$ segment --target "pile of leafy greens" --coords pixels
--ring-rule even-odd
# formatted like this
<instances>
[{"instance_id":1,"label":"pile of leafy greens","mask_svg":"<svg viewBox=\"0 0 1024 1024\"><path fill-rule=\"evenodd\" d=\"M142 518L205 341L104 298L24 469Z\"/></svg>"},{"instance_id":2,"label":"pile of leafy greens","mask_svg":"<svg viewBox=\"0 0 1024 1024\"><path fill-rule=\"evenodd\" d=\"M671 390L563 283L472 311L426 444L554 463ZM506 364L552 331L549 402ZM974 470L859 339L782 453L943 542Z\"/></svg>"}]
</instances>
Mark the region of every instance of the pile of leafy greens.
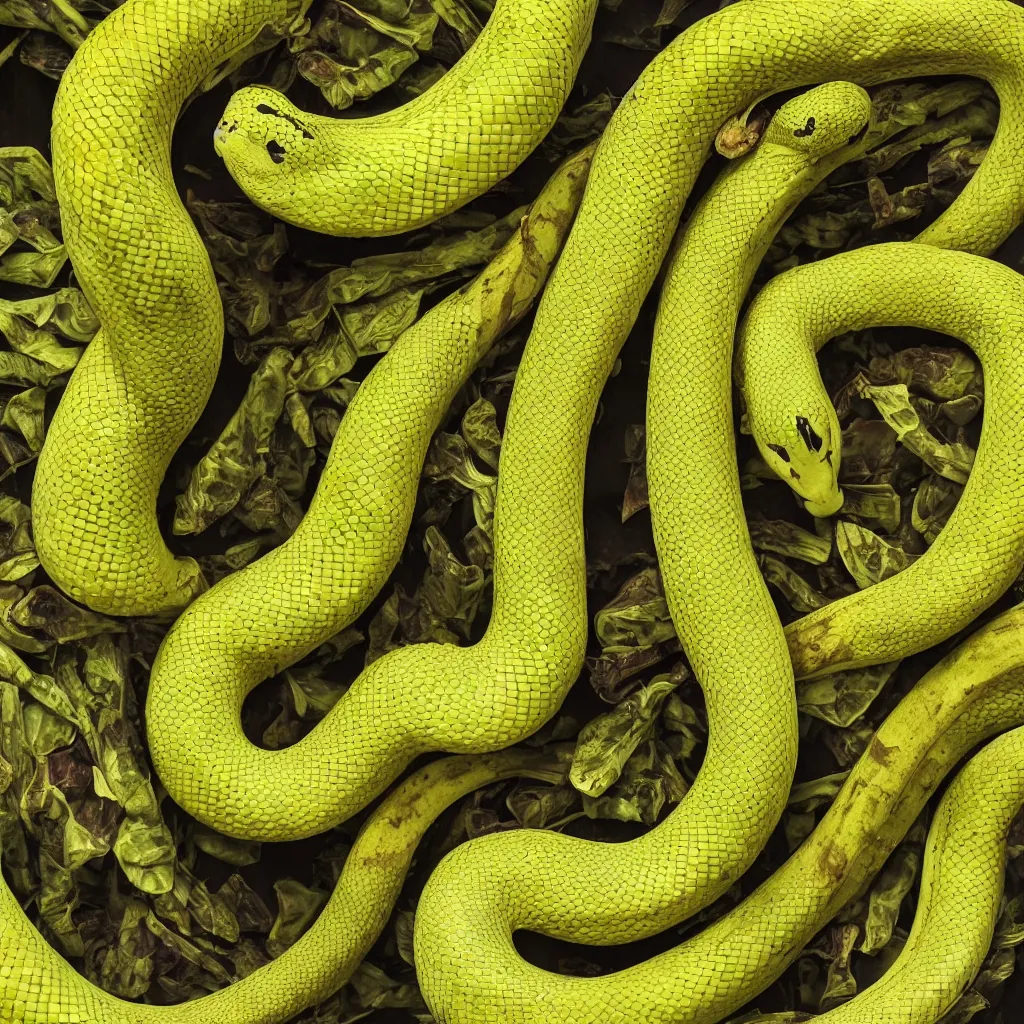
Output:
<instances>
[{"instance_id":1,"label":"pile of leafy greens","mask_svg":"<svg viewBox=\"0 0 1024 1024\"><path fill-rule=\"evenodd\" d=\"M148 763L139 709L147 675L168 623L103 617L73 603L49 584L34 552L28 495L49 416L97 322L67 263L50 165L35 148L0 148L0 653L0 842L5 878L43 934L89 978L117 995L166 1003L200 996L244 977L295 943L326 901L363 815L296 849L228 839L201 826L168 801ZM200 228L220 283L230 342L214 402L173 463L162 513L166 530L215 582L287 539L307 508L338 425L371 365L429 305L476 274L500 249L557 161L600 135L623 90L607 69L640 67L706 7L685 0L603 1L591 58L566 113L538 152L500 188L432 227L382 244L315 240L273 221L238 195L207 145L205 164L177 167L186 204ZM622 840L658 823L685 795L699 770L707 738L706 712L669 618L646 511L644 373L656 304L649 301L606 393L590 450L607 484L588 490L589 585L594 627L586 669L559 715L528 743L573 749L572 770L561 786L509 781L479 790L442 818L425 839L392 921L350 983L330 1001L297 1019L320 1024L431 1019L416 986L410 941L416 896L431 868L455 844L499 829L554 828L593 839ZM742 482L754 548L785 622L898 572L932 544L962 493L977 447L984 396L978 360L946 339L868 330L830 344L821 363L843 425L842 481L847 501L835 522L811 521L740 434ZM431 445L405 556L389 584L360 621L257 690L243 710L247 735L270 749L296 742L332 708L360 668L402 643L473 642L490 616L492 522L504 417L528 325L501 341L472 376ZM865 159L840 170L796 211L765 260L756 286L787 267L866 242L908 237L952 200L983 158L997 118L996 99L979 81L949 80L877 88L874 109L891 137ZM205 85L222 96L249 80L269 82L322 111L396 106L430 87L471 45L494 4L489 0L317 0L284 37L271 32ZM787 812L758 864L716 904L659 939L662 949L724 912L776 868L813 828L881 720L951 640L931 655L799 684L802 758ZM865 895L826 928L783 978L734 1019L795 1021L840 1004L880 975L902 948L912 915L929 813L925 811ZM117 0L0 0L0 57L59 80L73 52ZM991 951L978 977L943 1022L1003 1023L1024 919L1024 822L1012 833L1006 893ZM526 954L550 969L589 976L625 965L614 947L580 956L527 937Z\"/></svg>"}]
</instances>

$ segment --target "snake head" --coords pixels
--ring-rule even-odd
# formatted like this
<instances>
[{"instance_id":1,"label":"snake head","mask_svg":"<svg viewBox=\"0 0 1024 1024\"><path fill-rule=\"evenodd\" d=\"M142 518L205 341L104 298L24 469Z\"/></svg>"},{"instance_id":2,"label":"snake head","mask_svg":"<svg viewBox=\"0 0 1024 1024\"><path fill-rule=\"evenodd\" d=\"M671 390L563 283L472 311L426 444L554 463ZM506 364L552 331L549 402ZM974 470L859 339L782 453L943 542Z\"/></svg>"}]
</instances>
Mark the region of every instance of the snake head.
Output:
<instances>
[{"instance_id":1,"label":"snake head","mask_svg":"<svg viewBox=\"0 0 1024 1024\"><path fill-rule=\"evenodd\" d=\"M758 429L754 431L759 448L769 467L801 497L808 512L817 517L828 517L838 512L844 500L838 481L841 447L841 432L836 414L830 403L825 408L794 416L763 437Z\"/></svg>"},{"instance_id":2,"label":"snake head","mask_svg":"<svg viewBox=\"0 0 1024 1024\"><path fill-rule=\"evenodd\" d=\"M764 134L761 147L779 147L794 151L805 160L809 158L815 162L840 151L864 133L869 125L871 114L871 101L866 91L853 83L837 81L823 84L788 101L776 112Z\"/></svg>"},{"instance_id":3,"label":"snake head","mask_svg":"<svg viewBox=\"0 0 1024 1024\"><path fill-rule=\"evenodd\" d=\"M232 176L249 196L262 206L262 197L282 188L281 180L295 174L296 169L315 162L316 136L310 125L312 119L275 90L260 85L240 90L232 96L214 133L214 148L222 158Z\"/></svg>"}]
</instances>

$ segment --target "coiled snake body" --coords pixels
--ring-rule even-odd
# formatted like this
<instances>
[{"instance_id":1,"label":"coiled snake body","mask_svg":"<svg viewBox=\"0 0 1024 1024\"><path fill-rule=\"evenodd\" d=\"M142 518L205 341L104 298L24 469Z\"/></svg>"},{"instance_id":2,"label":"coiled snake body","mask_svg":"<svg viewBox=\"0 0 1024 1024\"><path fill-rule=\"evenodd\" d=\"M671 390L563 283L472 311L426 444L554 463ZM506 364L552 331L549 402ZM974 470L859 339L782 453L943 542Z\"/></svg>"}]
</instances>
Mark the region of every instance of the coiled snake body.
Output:
<instances>
[{"instance_id":1,"label":"coiled snake body","mask_svg":"<svg viewBox=\"0 0 1024 1024\"><path fill-rule=\"evenodd\" d=\"M482 750L507 744L537 728L555 709L579 668L586 636L581 494L585 443L601 388L667 249L679 213L718 126L758 96L839 76L867 84L914 74L959 72L987 77L999 92L1003 117L986 162L953 207L921 239L932 244L988 253L1024 215L1018 168L1024 148L1024 16L1006 0L854 0L844 3L744 0L693 28L656 59L624 99L598 150L579 217L541 304L516 386L502 460L496 523L494 619L477 648L407 648L374 665L303 744L274 756L250 747L237 724L240 700L260 676L295 660L319 641L304 627L287 632L293 609L274 607L281 581L269 574L246 618L219 587L196 602L168 638L155 669L147 716L154 758L169 790L196 816L235 834L285 839L326 828L366 803L422 749ZM288 19L300 5L236 0L148 4L130 0L94 32L65 76L55 111L54 156L69 248L103 323L55 417L39 467L33 504L40 555L48 571L73 595L102 610L134 614L180 607L204 586L194 563L174 561L155 527L155 494L171 454L196 416L215 373L222 322L215 284L197 235L175 198L169 167L169 136L179 106L212 65L250 39L265 21ZM632 880L629 902L613 887L594 911L552 931L601 941L654 931L716 895L754 854L782 809L795 751L791 708L758 703L749 673L738 675L725 695L745 744L779 755L759 757L760 773L713 756L679 819L705 840L684 850L685 892L665 900L658 859ZM542 994L548 1017L527 1016L531 1002L492 966L475 964L444 929L467 883L485 880L447 868L435 875L418 929L417 960L426 993L440 1021L583 1020ZM521 63L529 80L558 79L532 124L494 147L492 173L468 177L470 192L429 205L437 213L469 198L526 156L558 111L581 47L565 40L569 26L586 33L593 2L502 0L492 30L534 32L538 57ZM258 92L250 96L262 118L248 120L242 99L226 112L218 144L239 177L277 175L302 158L304 133ZM689 996L631 983L590 1005L608 1020L668 1020L685 1004L707 1021L737 1004L738 976L723 987L694 965ZM371 540L356 569L377 572L376 518L319 522L312 510L304 563L315 572L340 536ZM80 1011L73 985L70 1006L37 983L29 965L29 989L10 1004L24 1019L50 1022ZM658 540L666 586L684 638L689 626L677 588L690 554L704 556L717 539L707 536L693 553ZM754 627L773 631L756 671L772 675L776 695L789 683L785 650L763 602ZM836 906L834 893L820 903L789 874L778 883L808 920ZM370 228L419 223L430 213L399 190L388 199L407 210ZM508 946L508 921L496 912L482 918L488 950ZM821 671L842 660L833 633L808 645ZM686 645L704 681L711 659L698 632ZM754 985L777 969L779 955L749 975ZM240 652L224 660L213 643L219 636ZM730 801L739 783L749 801L741 813ZM707 627L726 626L720 606L712 606ZM479 110L464 79L466 105L440 109ZM268 141L268 124L298 133ZM451 125L434 123L431 139L446 139ZM696 963L715 966L707 944ZM558 881L545 896L557 910ZM668 487L689 486L669 474Z\"/></svg>"}]
</instances>

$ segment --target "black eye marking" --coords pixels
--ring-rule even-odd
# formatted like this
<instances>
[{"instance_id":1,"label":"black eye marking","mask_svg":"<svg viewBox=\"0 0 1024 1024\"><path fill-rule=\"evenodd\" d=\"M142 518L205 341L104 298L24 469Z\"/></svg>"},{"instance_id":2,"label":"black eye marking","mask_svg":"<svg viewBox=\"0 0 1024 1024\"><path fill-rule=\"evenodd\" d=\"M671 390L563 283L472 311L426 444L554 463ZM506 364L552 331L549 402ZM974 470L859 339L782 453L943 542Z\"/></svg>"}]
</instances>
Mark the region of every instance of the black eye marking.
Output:
<instances>
[{"instance_id":1,"label":"black eye marking","mask_svg":"<svg viewBox=\"0 0 1024 1024\"><path fill-rule=\"evenodd\" d=\"M791 468L790 472L791 478L798 481L801 479L800 474L796 470Z\"/></svg>"},{"instance_id":2,"label":"black eye marking","mask_svg":"<svg viewBox=\"0 0 1024 1024\"><path fill-rule=\"evenodd\" d=\"M271 140L266 144L266 148L273 162L280 164L284 162L286 152L285 148L275 141Z\"/></svg>"},{"instance_id":3,"label":"black eye marking","mask_svg":"<svg viewBox=\"0 0 1024 1024\"><path fill-rule=\"evenodd\" d=\"M781 458L787 463L791 461L787 450L784 445L772 444L768 444L767 447Z\"/></svg>"},{"instance_id":4,"label":"black eye marking","mask_svg":"<svg viewBox=\"0 0 1024 1024\"><path fill-rule=\"evenodd\" d=\"M866 122L861 129L849 138L847 144L851 145L859 141L865 137L870 126L870 122Z\"/></svg>"},{"instance_id":5,"label":"black eye marking","mask_svg":"<svg viewBox=\"0 0 1024 1024\"><path fill-rule=\"evenodd\" d=\"M257 112L281 118L289 122L294 127L301 132L304 138L310 139L314 138L313 134L294 116L277 111L276 109L264 103L259 103L256 108Z\"/></svg>"},{"instance_id":6,"label":"black eye marking","mask_svg":"<svg viewBox=\"0 0 1024 1024\"><path fill-rule=\"evenodd\" d=\"M816 452L821 450L822 445L822 439L817 434L811 426L808 420L805 417L799 416L796 419L796 425L797 431L803 441L809 450Z\"/></svg>"},{"instance_id":7,"label":"black eye marking","mask_svg":"<svg viewBox=\"0 0 1024 1024\"><path fill-rule=\"evenodd\" d=\"M793 135L800 138L812 135L816 126L815 117L809 117L803 129L795 129Z\"/></svg>"}]
</instances>

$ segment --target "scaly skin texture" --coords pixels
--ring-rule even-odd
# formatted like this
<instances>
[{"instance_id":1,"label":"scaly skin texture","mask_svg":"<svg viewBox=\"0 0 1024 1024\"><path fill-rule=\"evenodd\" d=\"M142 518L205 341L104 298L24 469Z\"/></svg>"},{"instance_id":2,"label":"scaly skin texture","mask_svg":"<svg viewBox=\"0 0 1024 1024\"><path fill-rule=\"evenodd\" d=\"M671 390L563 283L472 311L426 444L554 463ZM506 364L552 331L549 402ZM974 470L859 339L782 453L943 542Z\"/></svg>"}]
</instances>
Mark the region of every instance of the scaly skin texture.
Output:
<instances>
[{"instance_id":1,"label":"scaly skin texture","mask_svg":"<svg viewBox=\"0 0 1024 1024\"><path fill-rule=\"evenodd\" d=\"M580 842L555 833L520 831L476 839L450 853L431 876L417 909L415 937L417 972L429 1008L440 1024L715 1024L772 983L824 925L863 890L908 829L939 782L977 742L1024 721L1024 607L1018 606L981 629L928 673L883 723L817 828L786 864L736 907L695 937L641 964L596 979L555 975L521 961L508 939L515 929L537 927L530 889L532 865L544 861L556 880L579 854ZM976 892L972 869L957 884L960 891Z\"/></svg>"},{"instance_id":2,"label":"scaly skin texture","mask_svg":"<svg viewBox=\"0 0 1024 1024\"><path fill-rule=\"evenodd\" d=\"M664 577L670 607L707 698L711 738L703 769L686 799L659 828L634 841L612 846L561 838L558 897L546 886L550 865L546 858L530 859L531 869L504 857L494 867L502 878L513 863L518 906L532 902L530 926L573 941L606 944L633 940L671 926L716 899L753 862L785 806L796 762L797 724L793 678L781 626L750 549L739 492L729 398L732 337L746 285L778 227L802 196L848 156L847 141L867 124L871 104L863 88L834 82L789 102L778 112L761 147L716 184L696 211L668 271L656 333L649 394L651 423L661 428L649 436L651 487L662 503L655 524L659 553L674 572ZM753 745L744 727L753 709L775 726ZM814 115L821 128L812 139L792 137ZM713 548L696 542L709 529L719 541ZM701 276L701 266L726 268L714 276ZM681 404L693 413L684 421L673 413ZM713 807L729 807L728 814L708 815ZM707 354L694 366L692 352Z\"/></svg>"},{"instance_id":3,"label":"scaly skin texture","mask_svg":"<svg viewBox=\"0 0 1024 1024\"><path fill-rule=\"evenodd\" d=\"M393 111L362 121L306 114L279 92L257 85L233 94L216 133L216 147L233 177L255 203L282 220L328 234L351 236L394 234L428 224L476 197L511 172L540 141L558 117L588 43L598 0L500 0L475 44L454 70L420 97Z\"/></svg>"},{"instance_id":4,"label":"scaly skin texture","mask_svg":"<svg viewBox=\"0 0 1024 1024\"><path fill-rule=\"evenodd\" d=\"M500 489L495 512L496 558L519 566L519 586L506 598L502 576L496 588L494 617L486 638L474 648L428 645L398 649L369 666L310 735L286 750L268 751L252 745L240 728L243 697L263 679L289 665L353 621L383 585L402 552L428 443L466 377L493 340L525 313L548 275L581 198L594 148L590 146L561 166L503 250L476 280L450 296L408 329L364 381L339 427L310 509L289 541L204 594L180 617L162 644L152 672L145 715L153 762L170 794L196 816L224 832L276 841L317 833L349 817L385 788L417 754L441 748L468 752L498 748L534 730L549 716L579 671L586 639L585 590L570 531L554 526L538 540L528 519L508 518ZM537 460L529 435L524 437L513 412L507 422L501 463L505 484L529 495L531 513L540 517L559 495L558 460ZM547 647L530 645L530 616L546 606L551 620L560 600L575 601L574 623ZM527 353L522 364L540 376L568 355L554 346L554 351ZM558 590L552 582L564 568L566 579ZM528 680L549 683L526 692ZM516 703L517 686L527 693Z\"/></svg>"},{"instance_id":5,"label":"scaly skin texture","mask_svg":"<svg viewBox=\"0 0 1024 1024\"><path fill-rule=\"evenodd\" d=\"M192 644L182 670L171 673L187 687L179 694L158 682L167 668L164 654L157 670L161 725L149 724L158 769L177 799L201 820L229 833L269 839L293 838L327 828L362 805L400 770L396 762L433 748L462 753L496 748L531 733L551 715L579 671L586 639L582 488L586 441L602 387L663 256L682 203L719 124L759 94L851 70L867 82L920 72L969 70L989 78L1001 94L1004 118L985 163L953 207L928 231L931 242L988 250L1019 222L1024 204L1014 165L1024 146L1004 125L1024 113L1024 15L1006 0L986 0L965 18L962 7L950 1L853 0L837 18L831 5L801 7L799 18L780 0L747 0L697 25L654 61L617 111L600 145L581 211L543 300L519 372L507 422L496 511L495 598L491 624L482 642L466 650L434 645L401 649L369 668L330 717L301 744L283 752L258 751L245 741L233 712L253 681L243 665L208 659L205 644ZM281 665L276 576L249 618L209 608L204 636L236 633L264 674ZM770 779L754 779L753 815L767 822L786 774L776 771ZM689 805L696 822L725 819L725 804L695 799ZM331 559L329 547L317 542L304 551L307 574ZM682 572L686 554L676 551L663 564L667 580ZM704 849L692 861L698 887L712 885L710 872L700 870ZM342 721L373 723L369 730L342 729ZM208 665L224 689L204 685ZM350 528L356 544L366 535L362 526ZM851 63L844 55L855 44L859 58ZM888 18L893 34L875 31ZM642 911L649 898L638 896L635 911ZM769 722L755 705L752 720Z\"/></svg>"},{"instance_id":6,"label":"scaly skin texture","mask_svg":"<svg viewBox=\"0 0 1024 1024\"><path fill-rule=\"evenodd\" d=\"M786 419L829 402L814 359L818 350L839 332L883 325L920 327L953 335L973 349L982 361L986 388L985 416L978 455L965 490L946 526L926 553L905 571L881 583L833 603L791 624L786 631L797 677L806 677L834 670L895 660L925 649L954 634L996 601L1024 568L1024 453L1019 436L1024 416L1024 278L1004 266L979 257L909 243L869 246L800 268L776 278L758 296L741 331L740 349L744 376L752 383L747 397L751 427L760 440L782 436ZM787 369L766 389L755 383L779 365Z\"/></svg>"},{"instance_id":7,"label":"scaly skin texture","mask_svg":"<svg viewBox=\"0 0 1024 1024\"><path fill-rule=\"evenodd\" d=\"M535 752L513 751L471 758L451 758L437 761L404 780L368 819L352 847L331 898L309 930L281 956L231 987L179 1006L148 1006L115 998L84 979L52 949L30 923L4 881L0 878L0 1019L6 1024L276 1024L327 998L347 981L386 925L418 843L428 827L447 806L476 788L516 775L558 783L564 774L555 758Z\"/></svg>"},{"instance_id":8,"label":"scaly skin texture","mask_svg":"<svg viewBox=\"0 0 1024 1024\"><path fill-rule=\"evenodd\" d=\"M500 864L505 896L492 909L497 920L506 918L511 900L530 928L576 941L605 944L634 940L675 924L717 898L752 863L784 808L797 756L796 709L792 670L783 631L751 550L739 489L730 398L732 340L743 294L775 232L797 203L830 171L862 150L863 143L848 144L867 123L871 108L866 92L852 84L830 83L786 103L771 122L759 149L717 181L695 212L668 267L655 332L648 397L648 472L654 528L670 611L706 697L710 730L708 751L694 787L665 822L636 841L608 846L560 838L559 877L552 885L546 839L534 835L504 839L516 852L501 856L493 846L479 855ZM889 288L880 286L900 248L888 260L817 276L821 298L803 300L808 285L799 282L766 310L765 331L790 333L806 300L812 310L835 309L837 322L850 312L850 302L837 301L868 286L878 309L888 309ZM909 250L972 266L979 276L993 266L986 295L993 320L1005 319L1005 335L1014 333L1024 312L1024 286L1018 281L1001 303L991 301L1001 282L1016 275L981 258L916 246ZM758 367L757 380L788 372L789 359ZM465 944L483 959L491 954L471 928ZM919 261L905 275L914 280L926 270L942 281L941 271ZM750 718L773 723L751 742ZM501 953L502 963L515 956L510 941ZM951 320L948 301L935 315ZM1009 444L1016 435L1006 428L1001 432ZM877 250L863 249L864 263Z\"/></svg>"},{"instance_id":9,"label":"scaly skin texture","mask_svg":"<svg viewBox=\"0 0 1024 1024\"><path fill-rule=\"evenodd\" d=\"M542 301L530 343L551 336L573 341L578 357L603 350L601 380L608 371L667 250L680 209L719 126L765 93L836 77L849 77L863 85L912 74L961 71L991 80L1002 101L1002 119L988 159L959 199L921 238L932 245L988 252L1002 241L1021 219L1024 202L1018 167L1024 140L1015 130L1024 102L1024 15L1000 0L965 7L954 1L853 0L845 4L744 0L697 24L655 58L617 110L602 139L577 221ZM627 929L635 936L670 918L660 893L678 893L678 876L669 856L643 858L632 876L609 867L615 854L540 834L511 836L460 856L429 889L432 910L420 914L418 968L436 1018L447 1023L494 1020L581 1021L580 1006L604 1020L669 1020L679 1007L651 971L620 982L616 991L594 982L595 997L585 995L586 984L554 982L524 965L511 944L511 929L522 926L585 941L613 941ZM737 727L748 745L766 743L775 729L791 728L762 711L745 681L734 681L727 699L750 711ZM714 799L735 789L704 782L710 800L689 802L693 833L717 836L737 812L734 804ZM740 797L753 808L775 800L786 775L778 771L770 779L752 778ZM709 891L716 879L701 871L703 857L718 863L720 851L700 845L685 860L695 892ZM678 550L662 556L662 571L668 587L694 552ZM723 267L708 262L701 275L720 275ZM711 617L708 629L729 628L720 617ZM657 992L658 1005L632 993ZM698 542L709 546L719 540L708 531ZM598 891L616 892L614 903L595 896ZM710 358L708 351L696 350L694 361Z\"/></svg>"},{"instance_id":10,"label":"scaly skin texture","mask_svg":"<svg viewBox=\"0 0 1024 1024\"><path fill-rule=\"evenodd\" d=\"M523 470L519 476L501 469L505 545L496 554L495 618L485 641L468 651L410 648L403 661L393 659L382 689L393 696L363 746L371 762L392 739L391 716L406 721L440 705L414 742L466 749L507 742L521 730L535 727L554 709L581 656L585 635L581 498L583 453L599 392L665 253L678 214L719 124L761 94L843 75L865 84L918 73L961 72L988 77L999 91L1004 119L986 162L955 205L930 232L928 242L989 251L1020 219L1024 202L1018 171L1024 140L1015 130L1021 119L1024 18L1006 0L979 0L966 7L957 0L855 0L839 5L821 0L744 0L692 29L656 60L623 102L604 137L581 214L540 311L510 411ZM540 1010L513 962L507 975L502 970L508 924L490 909L498 879L546 851L539 846L458 879L448 868L438 885L451 890L420 929L418 964L440 1021L582 1020L577 1010L599 1013L602 1020L666 1021L681 1008L706 1002L718 1016L742 1000L742 988L764 983L814 920L830 909L851 876L825 846L806 855L805 878L783 875L772 906L749 919L732 917L736 949L715 929L677 964L657 959L614 981L570 979L549 1002L550 976L538 971ZM314 799L349 781L337 753L311 743L293 762L306 772L302 798ZM483 901L483 935L504 940L492 962L481 968L460 945L464 889ZM270 808L272 824L282 820L272 792L287 755L265 759L268 771L251 779L254 789L243 801L241 821ZM859 847L871 835L869 860L885 847L874 814L887 802L882 794L850 814ZM555 537L569 556L556 565L528 560L538 543ZM776 726L753 705L746 733L758 741ZM690 810L708 820L729 815L733 808L712 802ZM555 858L540 873L557 884L548 902L558 902L557 877L566 861ZM255 650L275 639L261 629L262 614L249 628ZM204 766L214 780L233 768L209 761ZM178 71L158 61L147 72L157 78ZM755 951L758 937L769 941L768 967ZM911 748L924 721L935 721L919 711ZM362 687L363 710L379 710ZM633 911L643 913L647 899L639 892ZM890 802L891 822L907 823ZM813 887L837 879L824 896ZM365 776L374 770L357 763L353 770ZM199 650L194 673L205 671ZM422 676L436 685L419 689Z\"/></svg>"},{"instance_id":11,"label":"scaly skin texture","mask_svg":"<svg viewBox=\"0 0 1024 1024\"><path fill-rule=\"evenodd\" d=\"M195 561L174 558L161 537L155 513L158 488L171 457L201 412L217 374L223 334L223 315L214 275L200 237L177 197L170 166L171 132L184 101L216 66L252 40L266 23L288 23L306 0L128 0L90 34L62 78L53 114L54 173L68 254L103 327L75 371L49 430L35 478L32 506L36 546L45 569L69 595L99 611L130 616L179 610L206 587ZM446 77L435 100L432 89L403 112L363 121L334 121L330 143L349 155L353 165L337 163L338 179L319 179L323 194L302 196L311 208L353 209L352 232L397 231L457 207L507 175L538 144L563 105L587 38L596 0L503 0L498 26ZM394 175L394 189L352 191L356 165L365 161L374 175ZM500 42L510 32L529 59L510 64ZM362 207L385 199L401 206L386 217ZM412 180L430 184L428 200L408 190ZM407 144L414 136L430 143Z\"/></svg>"},{"instance_id":12,"label":"scaly skin texture","mask_svg":"<svg viewBox=\"0 0 1024 1024\"><path fill-rule=\"evenodd\" d=\"M279 0L179 2L154 5L136 0L117 9L92 32L63 75L53 111L53 163L65 241L80 282L103 326L75 370L47 433L35 478L32 499L34 539L43 567L66 593L99 611L120 614L145 614L183 606L206 586L194 560L174 558L164 543L156 519L156 493L169 461L204 406L219 365L224 317L213 271L197 230L179 201L170 168L170 136L182 103L215 64L253 39L264 24L283 20L295 6Z\"/></svg>"},{"instance_id":13,"label":"scaly skin texture","mask_svg":"<svg viewBox=\"0 0 1024 1024\"><path fill-rule=\"evenodd\" d=\"M918 906L911 932L901 953L880 981L844 1004L814 1019L830 1024L935 1024L976 976L991 945L1003 888L1007 835L1024 798L1024 730L1017 729L991 742L968 763L945 794L930 828L923 865Z\"/></svg>"}]
</instances>

